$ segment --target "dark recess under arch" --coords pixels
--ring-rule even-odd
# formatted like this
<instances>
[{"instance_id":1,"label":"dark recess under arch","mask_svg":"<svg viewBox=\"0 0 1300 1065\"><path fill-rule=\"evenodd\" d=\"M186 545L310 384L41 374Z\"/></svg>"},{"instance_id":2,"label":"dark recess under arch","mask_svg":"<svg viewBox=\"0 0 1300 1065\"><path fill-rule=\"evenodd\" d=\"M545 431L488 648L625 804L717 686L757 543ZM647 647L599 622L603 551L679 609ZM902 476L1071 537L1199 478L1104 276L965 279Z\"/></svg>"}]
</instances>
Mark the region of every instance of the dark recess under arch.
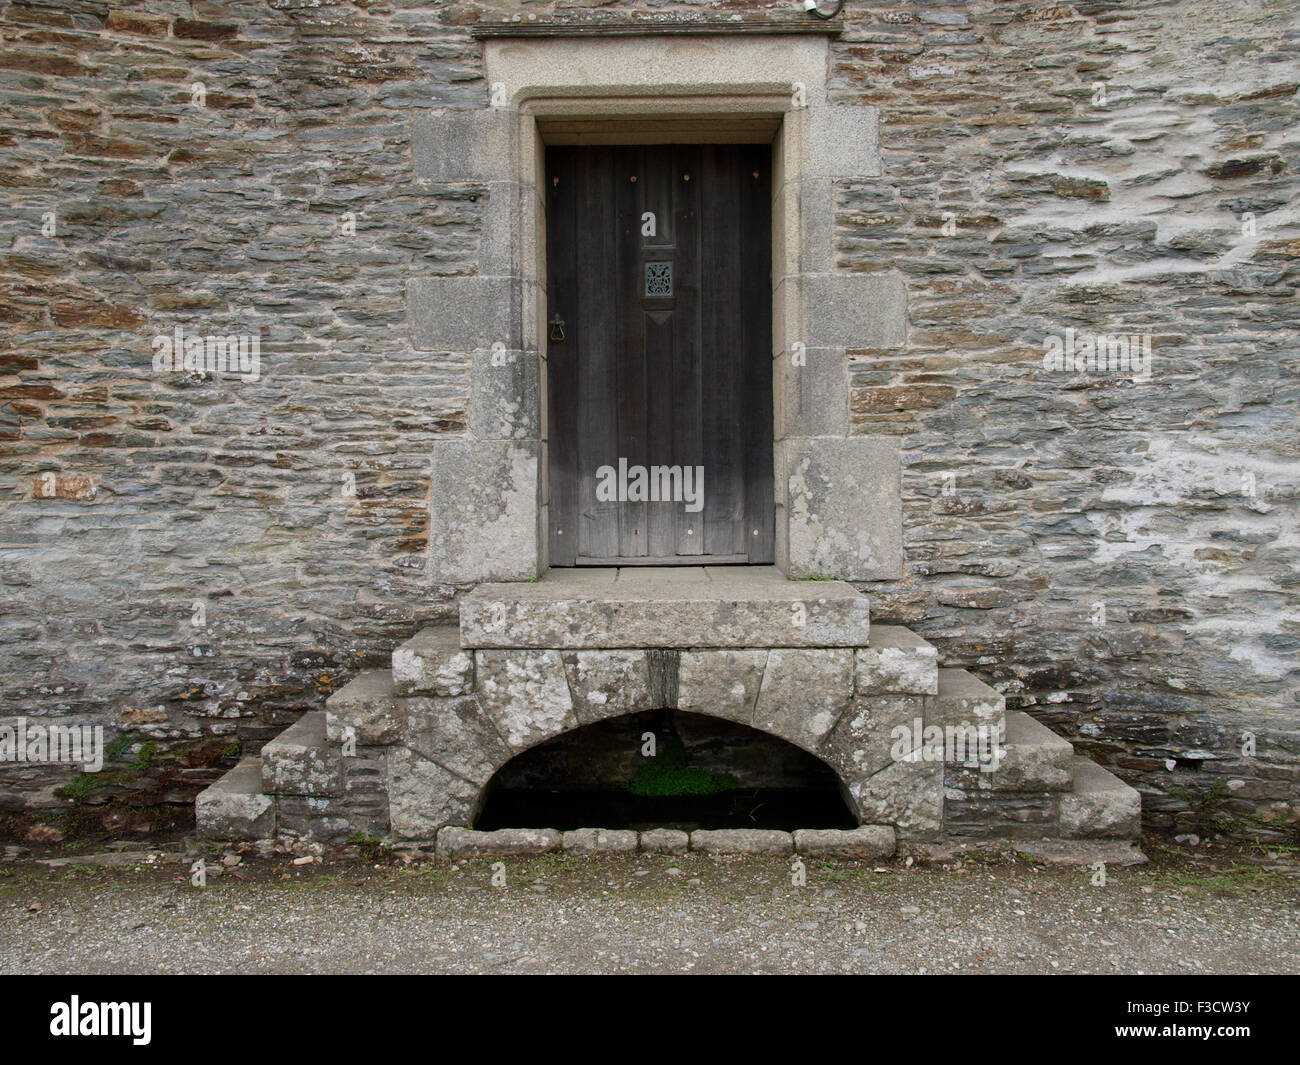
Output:
<instances>
[{"instance_id":1,"label":"dark recess under arch","mask_svg":"<svg viewBox=\"0 0 1300 1065\"><path fill-rule=\"evenodd\" d=\"M684 829L759 828L791 830L801 828L854 828L858 824L837 774L821 760L778 737L735 722L692 713L663 709L613 718L570 731L516 756L500 769L485 788L482 810L473 827L487 831L503 828L680 828ZM655 756L643 755L646 733L654 733Z\"/></svg>"}]
</instances>

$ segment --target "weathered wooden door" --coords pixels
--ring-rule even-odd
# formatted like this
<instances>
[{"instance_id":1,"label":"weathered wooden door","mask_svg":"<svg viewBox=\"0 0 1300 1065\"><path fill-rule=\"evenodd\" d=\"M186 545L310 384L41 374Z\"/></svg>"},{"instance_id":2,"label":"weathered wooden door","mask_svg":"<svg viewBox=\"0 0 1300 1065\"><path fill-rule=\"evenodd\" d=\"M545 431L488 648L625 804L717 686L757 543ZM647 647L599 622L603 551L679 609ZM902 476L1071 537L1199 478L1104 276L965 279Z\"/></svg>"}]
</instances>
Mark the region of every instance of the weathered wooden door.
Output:
<instances>
[{"instance_id":1,"label":"weathered wooden door","mask_svg":"<svg viewBox=\"0 0 1300 1065\"><path fill-rule=\"evenodd\" d=\"M770 149L757 145L662 145L642 147L551 147L547 149L549 504L551 565L771 563L774 544L771 371Z\"/></svg>"}]
</instances>

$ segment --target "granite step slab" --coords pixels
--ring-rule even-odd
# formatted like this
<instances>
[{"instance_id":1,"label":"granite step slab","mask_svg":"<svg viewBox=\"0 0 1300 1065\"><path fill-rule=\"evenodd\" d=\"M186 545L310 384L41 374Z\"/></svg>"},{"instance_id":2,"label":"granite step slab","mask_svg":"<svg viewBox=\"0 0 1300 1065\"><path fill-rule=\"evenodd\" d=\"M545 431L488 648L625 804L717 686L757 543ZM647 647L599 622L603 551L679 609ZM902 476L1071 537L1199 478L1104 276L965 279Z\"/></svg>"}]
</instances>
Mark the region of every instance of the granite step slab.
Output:
<instances>
[{"instance_id":1,"label":"granite step slab","mask_svg":"<svg viewBox=\"0 0 1300 1065\"><path fill-rule=\"evenodd\" d=\"M938 694L926 697L925 724L930 725L985 728L1002 737L1005 719L1005 700L1003 695L964 669L942 667L938 672Z\"/></svg>"},{"instance_id":2,"label":"granite step slab","mask_svg":"<svg viewBox=\"0 0 1300 1065\"><path fill-rule=\"evenodd\" d=\"M343 792L342 762L339 747L330 745L327 736L325 711L306 713L279 735L264 745L261 754L261 772L262 790L269 794L309 796L337 796Z\"/></svg>"},{"instance_id":3,"label":"granite step slab","mask_svg":"<svg viewBox=\"0 0 1300 1065\"><path fill-rule=\"evenodd\" d=\"M470 694L474 687L473 655L461 649L459 626L451 623L426 627L393 651L392 659L393 692L398 696L427 695L441 697L452 697Z\"/></svg>"},{"instance_id":4,"label":"granite step slab","mask_svg":"<svg viewBox=\"0 0 1300 1065\"><path fill-rule=\"evenodd\" d=\"M1139 793L1103 767L1085 757L1075 756L1072 765L1072 789L1060 795L1058 802L1060 835L1065 838L1089 838L1136 839L1141 835L1141 799Z\"/></svg>"},{"instance_id":5,"label":"granite step slab","mask_svg":"<svg viewBox=\"0 0 1300 1065\"><path fill-rule=\"evenodd\" d=\"M743 572L695 579L663 580L622 570L618 577L573 575L531 583L497 583L480 585L460 601L460 639L462 647L477 649L744 648L857 647L869 645L869 600L847 583L836 581L790 581L767 574L748 576Z\"/></svg>"},{"instance_id":6,"label":"granite step slab","mask_svg":"<svg viewBox=\"0 0 1300 1065\"><path fill-rule=\"evenodd\" d=\"M196 825L199 836L221 840L260 840L276 835L276 805L273 797L263 792L260 755L248 755L221 778L198 795L195 802Z\"/></svg>"}]
</instances>

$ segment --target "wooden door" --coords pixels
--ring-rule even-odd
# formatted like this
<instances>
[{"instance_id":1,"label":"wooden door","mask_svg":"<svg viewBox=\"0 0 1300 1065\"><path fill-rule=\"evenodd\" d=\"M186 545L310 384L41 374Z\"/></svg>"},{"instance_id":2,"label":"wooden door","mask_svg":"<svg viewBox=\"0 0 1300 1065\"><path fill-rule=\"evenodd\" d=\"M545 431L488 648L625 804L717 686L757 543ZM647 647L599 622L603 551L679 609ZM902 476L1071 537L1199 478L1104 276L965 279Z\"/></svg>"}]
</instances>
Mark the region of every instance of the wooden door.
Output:
<instances>
[{"instance_id":1,"label":"wooden door","mask_svg":"<svg viewBox=\"0 0 1300 1065\"><path fill-rule=\"evenodd\" d=\"M548 351L550 557L551 565L772 563L774 543L771 370L770 148L758 145L664 145L641 147L551 147L547 149Z\"/></svg>"}]
</instances>

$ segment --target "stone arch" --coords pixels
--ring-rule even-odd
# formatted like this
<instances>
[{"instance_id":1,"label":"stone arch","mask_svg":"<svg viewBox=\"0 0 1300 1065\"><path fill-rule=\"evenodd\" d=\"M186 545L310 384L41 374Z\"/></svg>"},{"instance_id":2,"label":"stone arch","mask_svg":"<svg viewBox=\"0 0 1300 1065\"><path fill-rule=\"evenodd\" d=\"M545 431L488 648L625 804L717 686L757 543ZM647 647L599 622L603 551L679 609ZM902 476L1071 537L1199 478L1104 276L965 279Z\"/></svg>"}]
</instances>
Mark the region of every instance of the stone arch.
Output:
<instances>
[{"instance_id":1,"label":"stone arch","mask_svg":"<svg viewBox=\"0 0 1300 1065\"><path fill-rule=\"evenodd\" d=\"M919 821L938 820L931 796L941 798L942 766L895 762L890 756L890 731L924 716L922 697L904 695L863 698L854 695L854 650L847 648L736 648L728 649L488 649L475 651L476 694L457 698L408 700L406 744L391 751L389 766L390 823L396 837L429 839L441 826L473 824L490 780L512 758L573 729L644 710L676 709L722 719L768 733L821 760L834 771L860 823L906 825L919 819L909 803L914 795L927 796Z\"/></svg>"}]
</instances>

